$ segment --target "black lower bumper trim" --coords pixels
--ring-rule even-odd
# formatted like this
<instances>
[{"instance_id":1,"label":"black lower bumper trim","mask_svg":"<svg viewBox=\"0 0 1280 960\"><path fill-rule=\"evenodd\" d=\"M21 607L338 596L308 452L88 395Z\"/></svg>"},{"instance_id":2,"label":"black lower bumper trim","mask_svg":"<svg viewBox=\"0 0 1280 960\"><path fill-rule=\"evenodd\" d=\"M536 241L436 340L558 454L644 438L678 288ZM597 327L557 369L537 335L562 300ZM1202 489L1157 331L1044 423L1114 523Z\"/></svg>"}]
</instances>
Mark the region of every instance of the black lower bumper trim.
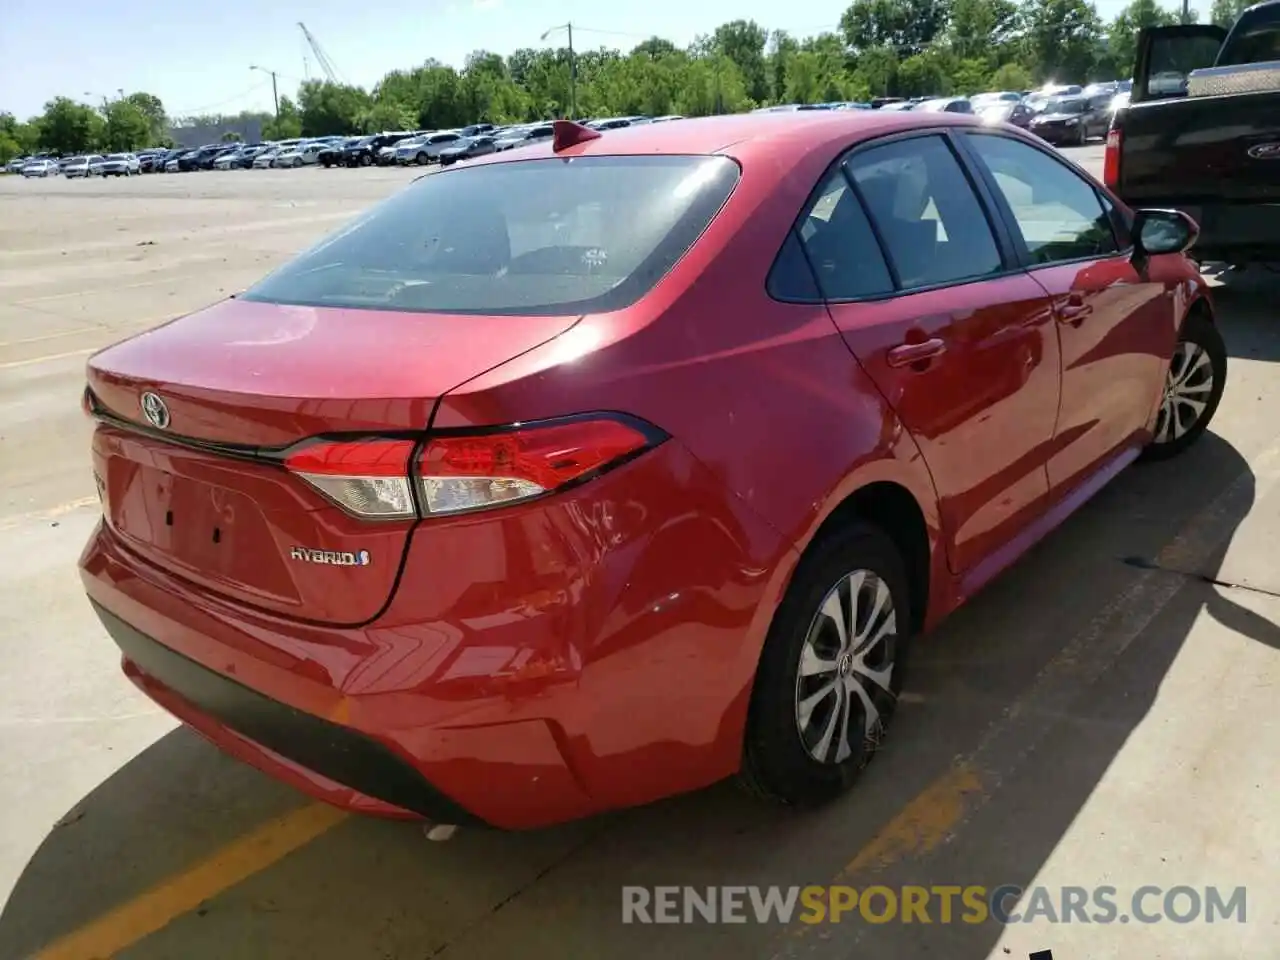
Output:
<instances>
[{"instance_id":1,"label":"black lower bumper trim","mask_svg":"<svg viewBox=\"0 0 1280 960\"><path fill-rule=\"evenodd\" d=\"M416 770L385 746L345 726L316 717L265 696L195 662L151 639L94 602L95 611L124 655L150 677L230 729L276 753L335 782L440 823L460 825L483 825L482 821L428 783Z\"/></svg>"}]
</instances>

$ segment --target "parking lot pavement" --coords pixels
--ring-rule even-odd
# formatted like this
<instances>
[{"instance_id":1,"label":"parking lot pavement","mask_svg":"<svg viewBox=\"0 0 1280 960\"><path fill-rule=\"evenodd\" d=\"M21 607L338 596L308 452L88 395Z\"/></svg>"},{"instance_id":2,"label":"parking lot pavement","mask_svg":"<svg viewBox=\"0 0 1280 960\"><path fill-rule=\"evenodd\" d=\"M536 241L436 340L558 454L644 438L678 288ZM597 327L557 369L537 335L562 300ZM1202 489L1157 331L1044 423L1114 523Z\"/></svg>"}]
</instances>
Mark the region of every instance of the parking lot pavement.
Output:
<instances>
[{"instance_id":1,"label":"parking lot pavement","mask_svg":"<svg viewBox=\"0 0 1280 960\"><path fill-rule=\"evenodd\" d=\"M1280 326L1273 317L1280 278L1259 270L1215 280L1232 372L1212 433L1181 461L1131 469L920 647L895 732L854 795L817 813L780 814L723 786L668 802L535 833L507 835L464 830L447 843L429 843L415 825L352 818L318 805L225 758L171 721L119 676L115 654L80 593L74 563L97 515L87 460L88 427L77 409L84 357L95 347L231 292L418 172L303 170L169 175L108 182L0 181L0 534L10 559L0 574L0 646L7 683L0 711L0 958L453 958L850 957L1024 958L1046 948L1062 958L1274 956L1280 846L1273 796L1280 785L1280 726L1273 700L1280 674L1280 423ZM698 885L987 886L1116 887L1121 914L1141 886L1247 888L1247 923L1049 923L1044 913L1023 924L944 922L936 905L909 924L851 912L839 923L623 924L623 886ZM1071 152L1096 169L1101 148Z\"/></svg>"}]
</instances>

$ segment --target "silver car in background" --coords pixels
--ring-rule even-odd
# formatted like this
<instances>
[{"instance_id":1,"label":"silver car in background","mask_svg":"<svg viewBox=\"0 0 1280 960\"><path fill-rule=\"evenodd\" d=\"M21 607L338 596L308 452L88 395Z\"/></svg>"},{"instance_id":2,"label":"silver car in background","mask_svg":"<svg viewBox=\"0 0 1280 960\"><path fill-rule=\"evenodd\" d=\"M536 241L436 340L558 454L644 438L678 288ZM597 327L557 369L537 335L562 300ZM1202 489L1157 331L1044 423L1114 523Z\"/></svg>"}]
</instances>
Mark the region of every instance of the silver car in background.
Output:
<instances>
[{"instance_id":1,"label":"silver car in background","mask_svg":"<svg viewBox=\"0 0 1280 960\"><path fill-rule=\"evenodd\" d=\"M105 160L101 155L82 155L70 158L61 164L62 173L67 178L87 178L94 174L93 166Z\"/></svg>"},{"instance_id":2,"label":"silver car in background","mask_svg":"<svg viewBox=\"0 0 1280 960\"><path fill-rule=\"evenodd\" d=\"M137 156L131 153L114 153L107 156L99 162L91 164L91 174L101 176L130 176L141 173L140 162Z\"/></svg>"},{"instance_id":3,"label":"silver car in background","mask_svg":"<svg viewBox=\"0 0 1280 960\"><path fill-rule=\"evenodd\" d=\"M58 161L47 158L26 162L20 170L23 177L45 177L58 175L60 171Z\"/></svg>"}]
</instances>

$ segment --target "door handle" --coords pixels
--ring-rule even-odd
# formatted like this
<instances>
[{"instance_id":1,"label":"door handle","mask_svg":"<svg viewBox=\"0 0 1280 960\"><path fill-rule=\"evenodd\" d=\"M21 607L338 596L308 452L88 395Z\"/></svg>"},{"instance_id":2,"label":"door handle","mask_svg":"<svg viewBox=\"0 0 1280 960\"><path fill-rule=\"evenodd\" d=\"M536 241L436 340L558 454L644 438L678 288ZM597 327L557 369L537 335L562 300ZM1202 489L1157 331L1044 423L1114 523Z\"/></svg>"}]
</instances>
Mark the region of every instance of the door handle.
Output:
<instances>
[{"instance_id":1,"label":"door handle","mask_svg":"<svg viewBox=\"0 0 1280 960\"><path fill-rule=\"evenodd\" d=\"M932 338L918 343L906 343L893 348L888 351L887 358L888 365L892 367L904 367L931 360L943 354L947 347L941 338Z\"/></svg>"},{"instance_id":2,"label":"door handle","mask_svg":"<svg viewBox=\"0 0 1280 960\"><path fill-rule=\"evenodd\" d=\"M1085 303L1083 293L1070 293L1067 298L1065 303L1058 306L1057 311L1059 318L1063 321L1078 326L1091 311L1092 307Z\"/></svg>"}]
</instances>

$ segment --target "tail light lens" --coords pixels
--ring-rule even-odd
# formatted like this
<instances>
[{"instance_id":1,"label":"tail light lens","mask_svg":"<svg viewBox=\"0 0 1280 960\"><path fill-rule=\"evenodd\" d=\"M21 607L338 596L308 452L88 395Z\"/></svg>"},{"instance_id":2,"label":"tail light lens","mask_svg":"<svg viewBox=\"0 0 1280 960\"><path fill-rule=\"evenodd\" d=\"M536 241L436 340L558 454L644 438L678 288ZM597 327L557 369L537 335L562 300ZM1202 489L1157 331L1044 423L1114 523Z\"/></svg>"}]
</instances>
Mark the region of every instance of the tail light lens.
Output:
<instances>
[{"instance_id":1,"label":"tail light lens","mask_svg":"<svg viewBox=\"0 0 1280 960\"><path fill-rule=\"evenodd\" d=\"M285 467L354 516L366 519L403 519L463 513L530 499L585 481L660 442L665 436L647 425L621 417L601 416L506 428L474 434L430 437L411 469L410 461L417 444L414 440L364 440L353 442L322 442L309 445L286 457Z\"/></svg>"},{"instance_id":2,"label":"tail light lens","mask_svg":"<svg viewBox=\"0 0 1280 960\"><path fill-rule=\"evenodd\" d=\"M429 440L419 460L418 479L424 513L432 516L478 509L527 499L579 482L651 445L651 437L637 427L621 420L600 418L526 427L480 435L439 437Z\"/></svg>"},{"instance_id":3,"label":"tail light lens","mask_svg":"<svg viewBox=\"0 0 1280 960\"><path fill-rule=\"evenodd\" d=\"M1119 184L1121 146L1122 142L1122 134L1120 130L1113 128L1108 133L1105 148L1103 170L1103 182L1110 189L1116 189Z\"/></svg>"},{"instance_id":4,"label":"tail light lens","mask_svg":"<svg viewBox=\"0 0 1280 960\"><path fill-rule=\"evenodd\" d=\"M360 518L389 520L413 518L417 515L408 470L415 442L411 440L387 440L377 439L351 442L322 442L309 445L288 456L284 464L289 470L350 513Z\"/></svg>"}]
</instances>

